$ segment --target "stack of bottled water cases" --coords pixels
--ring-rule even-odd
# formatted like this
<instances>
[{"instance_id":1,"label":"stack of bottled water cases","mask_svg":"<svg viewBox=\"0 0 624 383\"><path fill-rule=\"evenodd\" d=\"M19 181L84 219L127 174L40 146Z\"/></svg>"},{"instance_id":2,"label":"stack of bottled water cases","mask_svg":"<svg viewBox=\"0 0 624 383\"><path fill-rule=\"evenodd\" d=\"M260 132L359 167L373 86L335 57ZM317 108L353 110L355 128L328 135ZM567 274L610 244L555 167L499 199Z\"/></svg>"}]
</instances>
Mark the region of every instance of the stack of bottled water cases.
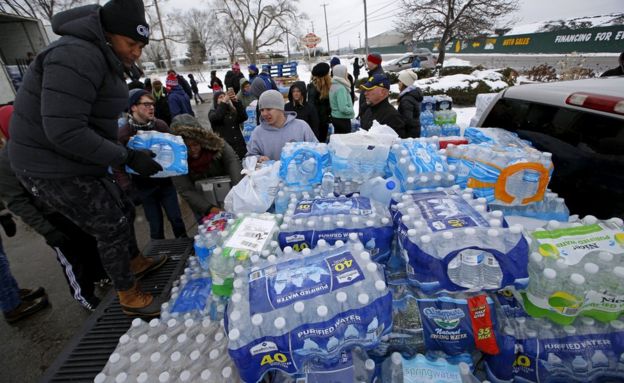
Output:
<instances>
[{"instance_id":1,"label":"stack of bottled water cases","mask_svg":"<svg viewBox=\"0 0 624 383\"><path fill-rule=\"evenodd\" d=\"M400 183L402 191L422 189L424 188L447 187L452 186L455 182L455 175L451 174L456 170L455 165L447 165L446 156L438 148L438 139L416 139L410 138L404 139L392 145L388 159L389 168L393 175Z\"/></svg>"},{"instance_id":2,"label":"stack of bottled water cases","mask_svg":"<svg viewBox=\"0 0 624 383\"><path fill-rule=\"evenodd\" d=\"M331 156L331 169L335 177L343 181L354 181L358 183L362 183L368 179L378 176L385 176L387 172L387 160L389 151L391 146L396 139L396 135L370 133L361 129L357 133L331 135L329 144L328 144ZM375 125L370 130L375 131Z\"/></svg>"},{"instance_id":3,"label":"stack of bottled water cases","mask_svg":"<svg viewBox=\"0 0 624 383\"><path fill-rule=\"evenodd\" d=\"M421 137L446 136L460 136L460 127L456 124L457 116L456 112L452 108L452 97L445 95L438 95L434 96L425 96L421 104L420 124L421 126Z\"/></svg>"},{"instance_id":4,"label":"stack of bottled water cases","mask_svg":"<svg viewBox=\"0 0 624 383\"><path fill-rule=\"evenodd\" d=\"M622 219L618 218L600 220L592 216L586 216L582 220L569 223L550 221L546 227L529 233L528 236L531 240L531 252L529 263L530 282L527 291L522 294L526 312L536 317L546 317L562 325L571 324L579 316L589 316L604 322L614 320L624 313L624 227Z\"/></svg>"},{"instance_id":5,"label":"stack of bottled water cases","mask_svg":"<svg viewBox=\"0 0 624 383\"><path fill-rule=\"evenodd\" d=\"M306 199L290 204L280 227L279 240L280 247L285 251L287 246L297 251L316 247L320 241L332 244L339 240L345 241L354 236L362 242L376 262L384 262L390 255L394 233L388 210L384 205L365 197L357 196L347 197L333 197Z\"/></svg>"},{"instance_id":6,"label":"stack of bottled water cases","mask_svg":"<svg viewBox=\"0 0 624 383\"><path fill-rule=\"evenodd\" d=\"M399 194L391 205L391 210L396 227L399 257L406 265L406 274L407 282L419 287L424 293L432 293L440 291L472 291L495 290L512 285L518 288L525 288L528 282L527 266L528 260L528 244L522 233L523 229L522 224L509 227L501 211L488 211L485 198L474 198L471 192L461 192L457 187L447 188L441 188Z\"/></svg>"},{"instance_id":7,"label":"stack of bottled water cases","mask_svg":"<svg viewBox=\"0 0 624 383\"><path fill-rule=\"evenodd\" d=\"M162 166L162 170L151 176L157 178L176 176L188 173L187 149L181 136L174 135L155 131L145 131L139 130L136 135L131 137L127 145L129 148L137 150L150 150L156 155L155 160ZM137 173L126 165L126 172L133 174Z\"/></svg>"},{"instance_id":8,"label":"stack of bottled water cases","mask_svg":"<svg viewBox=\"0 0 624 383\"><path fill-rule=\"evenodd\" d=\"M521 148L484 144L454 145L448 145L444 152L450 165L455 165L457 170L455 182L463 188L473 188L476 196L485 198L490 203L494 202L507 205L525 205L542 200L553 170L552 154L547 152L543 153L531 148Z\"/></svg>"},{"instance_id":9,"label":"stack of bottled water cases","mask_svg":"<svg viewBox=\"0 0 624 383\"><path fill-rule=\"evenodd\" d=\"M526 140L519 138L517 134L500 128L487 128L467 127L464 132L464 137L472 144L479 144L483 143L491 145L496 145L502 147L512 147L520 149L525 149L532 148L532 143Z\"/></svg>"},{"instance_id":10,"label":"stack of bottled water cases","mask_svg":"<svg viewBox=\"0 0 624 383\"><path fill-rule=\"evenodd\" d=\"M339 241L332 247L323 242L313 250L307 249L301 254L286 251L282 256L264 260L249 270L241 268L234 283L234 293L228 306L226 326L229 338L229 351L237 366L243 381L257 382L267 370L278 369L290 374L296 373L306 363L313 360L339 361L343 351L358 347L369 349L375 347L391 327L392 297L384 281L383 270L373 260L357 237L352 237L346 243Z\"/></svg>"},{"instance_id":11,"label":"stack of bottled water cases","mask_svg":"<svg viewBox=\"0 0 624 383\"><path fill-rule=\"evenodd\" d=\"M496 355L486 355L485 360L485 370L490 381L498 383L507 382L618 382L624 380L624 322L616 319L606 323L602 323L589 317L579 317L573 325L558 325L544 319L539 319L526 316L506 317L502 323L498 338L500 353Z\"/></svg>"},{"instance_id":12,"label":"stack of bottled water cases","mask_svg":"<svg viewBox=\"0 0 624 383\"><path fill-rule=\"evenodd\" d=\"M222 231L220 245L215 248L209 262L209 267L212 279L212 293L218 296L227 297L231 295L234 270L237 265L247 266L258 261L260 257L266 257L277 250L278 246L276 238L282 216L266 213L240 214L237 219L226 230Z\"/></svg>"},{"instance_id":13,"label":"stack of bottled water cases","mask_svg":"<svg viewBox=\"0 0 624 383\"><path fill-rule=\"evenodd\" d=\"M257 100L254 100L246 109L247 119L243 123L243 137L246 143L248 143L251 137L252 132L257 127L256 120L256 114Z\"/></svg>"},{"instance_id":14,"label":"stack of bottled water cases","mask_svg":"<svg viewBox=\"0 0 624 383\"><path fill-rule=\"evenodd\" d=\"M327 144L323 143L301 142L289 142L283 147L280 159L281 165L279 174L282 181L288 186L293 186L304 187L321 183L324 170L330 166L331 159L329 153Z\"/></svg>"},{"instance_id":15,"label":"stack of bottled water cases","mask_svg":"<svg viewBox=\"0 0 624 383\"><path fill-rule=\"evenodd\" d=\"M228 225L232 225L235 221L235 215L227 212L221 212L217 213L212 213L202 219L202 223L198 227L198 233L194 238L194 246L195 254L201 266L206 270L208 269L208 265L209 259L216 246L220 244L222 237L221 233L226 229Z\"/></svg>"},{"instance_id":16,"label":"stack of bottled water cases","mask_svg":"<svg viewBox=\"0 0 624 383\"><path fill-rule=\"evenodd\" d=\"M532 218L547 221L553 220L563 222L568 222L570 215L570 213L564 199L557 194L547 189L542 200L524 205L508 205L496 202L491 202L488 205L491 210L501 210L506 217L513 216L518 216Z\"/></svg>"},{"instance_id":17,"label":"stack of bottled water cases","mask_svg":"<svg viewBox=\"0 0 624 383\"><path fill-rule=\"evenodd\" d=\"M141 383L158 382L162 383L175 382L240 382L237 370L227 352L227 338L221 323L205 319L198 321L190 318L182 320L171 318L165 321L153 319L148 323L136 318L125 335L120 337L118 345L102 371L94 379L95 383L113 382L117 383L136 382Z\"/></svg>"}]
</instances>

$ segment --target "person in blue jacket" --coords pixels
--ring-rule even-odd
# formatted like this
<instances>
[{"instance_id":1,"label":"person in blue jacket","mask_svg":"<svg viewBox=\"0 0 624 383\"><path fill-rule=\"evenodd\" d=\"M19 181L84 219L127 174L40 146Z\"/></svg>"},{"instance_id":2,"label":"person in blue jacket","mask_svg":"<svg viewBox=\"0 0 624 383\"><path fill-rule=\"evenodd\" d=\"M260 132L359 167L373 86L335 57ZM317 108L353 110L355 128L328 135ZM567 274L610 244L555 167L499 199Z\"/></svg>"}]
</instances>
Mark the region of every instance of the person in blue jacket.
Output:
<instances>
[{"instance_id":1,"label":"person in blue jacket","mask_svg":"<svg viewBox=\"0 0 624 383\"><path fill-rule=\"evenodd\" d=\"M176 116L180 114L190 114L195 117L195 115L190 102L190 99L186 93L179 84L177 78L173 75L168 75L166 82L166 87L170 90L168 94L168 99L169 107L172 119Z\"/></svg>"}]
</instances>

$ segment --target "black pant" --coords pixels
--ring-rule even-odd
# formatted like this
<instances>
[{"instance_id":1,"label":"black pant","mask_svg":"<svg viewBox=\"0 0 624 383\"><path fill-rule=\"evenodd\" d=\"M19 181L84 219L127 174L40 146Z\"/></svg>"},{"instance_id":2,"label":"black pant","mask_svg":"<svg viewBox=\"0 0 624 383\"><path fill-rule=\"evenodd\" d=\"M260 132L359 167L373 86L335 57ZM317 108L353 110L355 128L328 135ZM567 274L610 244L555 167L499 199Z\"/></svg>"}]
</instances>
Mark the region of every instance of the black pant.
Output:
<instances>
[{"instance_id":1,"label":"black pant","mask_svg":"<svg viewBox=\"0 0 624 383\"><path fill-rule=\"evenodd\" d=\"M139 253L133 226L135 215L134 206L129 199L111 179L88 176L81 176L57 179L45 179L19 175L18 178L24 186L43 202L66 217L87 233L95 238L102 265L111 279L116 290L126 290L132 287L136 281L130 269L130 259Z\"/></svg>"},{"instance_id":2,"label":"black pant","mask_svg":"<svg viewBox=\"0 0 624 383\"><path fill-rule=\"evenodd\" d=\"M334 134L340 134L351 133L351 120L349 119L336 118L332 117L332 123L334 127Z\"/></svg>"}]
</instances>

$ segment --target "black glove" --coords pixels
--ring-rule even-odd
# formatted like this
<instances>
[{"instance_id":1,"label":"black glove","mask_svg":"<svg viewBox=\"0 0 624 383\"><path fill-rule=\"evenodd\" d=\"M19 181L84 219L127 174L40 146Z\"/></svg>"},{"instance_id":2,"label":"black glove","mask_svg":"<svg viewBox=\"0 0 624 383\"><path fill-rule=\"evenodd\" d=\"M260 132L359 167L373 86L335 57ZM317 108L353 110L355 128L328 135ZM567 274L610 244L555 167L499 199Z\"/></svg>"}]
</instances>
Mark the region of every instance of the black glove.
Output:
<instances>
[{"instance_id":1,"label":"black glove","mask_svg":"<svg viewBox=\"0 0 624 383\"><path fill-rule=\"evenodd\" d=\"M3 228L5 232L8 237L13 237L16 233L16 225L12 218L12 215L9 213L5 213L7 214L0 215L0 224Z\"/></svg>"},{"instance_id":2,"label":"black glove","mask_svg":"<svg viewBox=\"0 0 624 383\"><path fill-rule=\"evenodd\" d=\"M148 150L139 150L127 149L128 153L126 164L132 169L142 176L148 177L154 175L159 171L163 170L162 166L159 163L152 159L156 156L154 153Z\"/></svg>"},{"instance_id":3,"label":"black glove","mask_svg":"<svg viewBox=\"0 0 624 383\"><path fill-rule=\"evenodd\" d=\"M61 247L66 244L70 241L69 237L59 230L54 230L44 236L47 244L52 247Z\"/></svg>"}]
</instances>

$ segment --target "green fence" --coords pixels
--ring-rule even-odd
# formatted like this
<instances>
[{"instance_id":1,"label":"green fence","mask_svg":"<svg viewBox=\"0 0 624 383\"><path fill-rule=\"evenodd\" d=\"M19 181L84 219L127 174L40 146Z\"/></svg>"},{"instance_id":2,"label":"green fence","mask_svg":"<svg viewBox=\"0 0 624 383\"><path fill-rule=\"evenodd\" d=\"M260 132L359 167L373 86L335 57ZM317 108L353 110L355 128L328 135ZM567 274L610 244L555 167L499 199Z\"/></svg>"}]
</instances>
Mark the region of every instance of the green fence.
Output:
<instances>
[{"instance_id":1,"label":"green fence","mask_svg":"<svg viewBox=\"0 0 624 383\"><path fill-rule=\"evenodd\" d=\"M457 39L447 45L446 53L468 53L472 54L479 53L543 53L562 54L576 52L582 53L601 52L619 53L624 51L624 25L601 27L550 32L514 35L478 37L470 39ZM369 50L383 53L401 53L410 51L410 47L403 45L396 46L370 49ZM417 43L418 48L428 48L434 52L438 51L439 41L431 40Z\"/></svg>"}]
</instances>

